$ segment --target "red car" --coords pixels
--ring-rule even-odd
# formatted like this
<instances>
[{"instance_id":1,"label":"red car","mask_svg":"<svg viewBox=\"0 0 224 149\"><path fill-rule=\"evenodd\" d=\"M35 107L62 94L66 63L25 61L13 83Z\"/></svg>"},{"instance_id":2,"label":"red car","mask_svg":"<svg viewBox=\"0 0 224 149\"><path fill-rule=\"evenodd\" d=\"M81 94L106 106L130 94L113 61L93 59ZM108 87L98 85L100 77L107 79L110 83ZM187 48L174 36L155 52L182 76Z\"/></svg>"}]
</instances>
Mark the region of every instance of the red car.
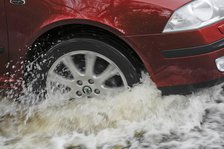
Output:
<instances>
[{"instance_id":1,"label":"red car","mask_svg":"<svg viewBox=\"0 0 224 149\"><path fill-rule=\"evenodd\" d=\"M139 82L143 70L147 71L151 78L164 94L171 93L183 93L182 89L190 91L195 88L203 87L209 83L214 83L223 78L224 66L224 0L0 0L0 7L0 87L4 89L19 87L20 80L25 80L26 84L32 83L37 92L43 89L48 92L57 93L62 93L65 98L90 97L113 93Z\"/></svg>"}]
</instances>

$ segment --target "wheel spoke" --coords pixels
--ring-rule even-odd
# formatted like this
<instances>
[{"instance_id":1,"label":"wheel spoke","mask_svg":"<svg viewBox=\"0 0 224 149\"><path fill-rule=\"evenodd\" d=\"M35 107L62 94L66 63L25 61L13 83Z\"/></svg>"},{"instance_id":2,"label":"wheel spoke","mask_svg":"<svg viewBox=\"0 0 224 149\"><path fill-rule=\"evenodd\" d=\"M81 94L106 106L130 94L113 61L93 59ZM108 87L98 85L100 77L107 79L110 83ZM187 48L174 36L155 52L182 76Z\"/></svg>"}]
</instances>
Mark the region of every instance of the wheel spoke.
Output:
<instances>
[{"instance_id":1,"label":"wheel spoke","mask_svg":"<svg viewBox=\"0 0 224 149\"><path fill-rule=\"evenodd\" d=\"M93 76L94 72L94 68L96 60L97 57L95 57L97 56L92 53L88 53L85 55L86 67L86 73L85 71L86 75L91 76Z\"/></svg>"},{"instance_id":2,"label":"wheel spoke","mask_svg":"<svg viewBox=\"0 0 224 149\"><path fill-rule=\"evenodd\" d=\"M119 73L117 68L113 65L109 64L111 65L107 65L109 66L98 76L97 75L97 79L98 79L100 83L103 83L108 79L114 76Z\"/></svg>"},{"instance_id":3,"label":"wheel spoke","mask_svg":"<svg viewBox=\"0 0 224 149\"><path fill-rule=\"evenodd\" d=\"M55 98L59 99L62 98L64 100L69 100L75 97L75 93L74 95L71 94L73 94L72 90L71 92L64 93L60 94L62 93L57 94L57 92L50 93L53 91L48 91L48 96L51 98Z\"/></svg>"},{"instance_id":4,"label":"wheel spoke","mask_svg":"<svg viewBox=\"0 0 224 149\"><path fill-rule=\"evenodd\" d=\"M72 75L75 79L77 76L81 76L82 74L81 73L75 65L73 61L71 56L66 56L68 57L65 57L62 61L65 66L69 69L72 74Z\"/></svg>"},{"instance_id":5,"label":"wheel spoke","mask_svg":"<svg viewBox=\"0 0 224 149\"><path fill-rule=\"evenodd\" d=\"M71 92L64 93L62 94L62 98L65 100L69 100L73 98L75 98L75 93L72 92L74 91L69 91Z\"/></svg>"},{"instance_id":6,"label":"wheel spoke","mask_svg":"<svg viewBox=\"0 0 224 149\"><path fill-rule=\"evenodd\" d=\"M118 87L111 88L113 87L109 88L111 87L107 87L103 86L102 88L101 86L102 91L107 94L116 94L121 92L125 90L126 88L124 86Z\"/></svg>"},{"instance_id":7,"label":"wheel spoke","mask_svg":"<svg viewBox=\"0 0 224 149\"><path fill-rule=\"evenodd\" d=\"M52 72L50 73L49 74L48 81L52 82L56 82L62 85L64 85L68 87L72 88L72 80L67 79L62 76L57 74L58 73Z\"/></svg>"}]
</instances>

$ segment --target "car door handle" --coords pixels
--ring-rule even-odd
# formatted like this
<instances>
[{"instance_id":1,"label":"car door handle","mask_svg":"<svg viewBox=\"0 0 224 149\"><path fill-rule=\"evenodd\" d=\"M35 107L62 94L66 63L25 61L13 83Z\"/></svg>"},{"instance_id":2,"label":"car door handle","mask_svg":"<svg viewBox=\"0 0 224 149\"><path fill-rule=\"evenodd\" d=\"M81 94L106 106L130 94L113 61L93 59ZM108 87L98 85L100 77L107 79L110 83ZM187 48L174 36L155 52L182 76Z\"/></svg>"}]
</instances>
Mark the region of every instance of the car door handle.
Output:
<instances>
[{"instance_id":1,"label":"car door handle","mask_svg":"<svg viewBox=\"0 0 224 149\"><path fill-rule=\"evenodd\" d=\"M24 0L10 0L10 3L14 5L23 5L27 2Z\"/></svg>"}]
</instances>

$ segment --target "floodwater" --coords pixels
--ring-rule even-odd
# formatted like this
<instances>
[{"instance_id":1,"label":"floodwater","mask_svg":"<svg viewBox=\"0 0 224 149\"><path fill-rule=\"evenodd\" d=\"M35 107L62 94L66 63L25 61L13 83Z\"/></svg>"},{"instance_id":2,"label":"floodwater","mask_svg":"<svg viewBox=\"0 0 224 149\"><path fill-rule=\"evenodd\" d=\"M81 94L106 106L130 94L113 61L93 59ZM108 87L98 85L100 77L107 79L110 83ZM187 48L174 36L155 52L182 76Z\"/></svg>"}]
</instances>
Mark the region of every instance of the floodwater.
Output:
<instances>
[{"instance_id":1,"label":"floodwater","mask_svg":"<svg viewBox=\"0 0 224 149\"><path fill-rule=\"evenodd\" d=\"M6 99L2 98L0 102L0 149L83 149L144 149L224 149L224 93L221 85L206 89L188 96L180 96L176 95L163 97L160 92L150 80L148 77L144 77L141 85L136 85L133 89L105 99L83 99L71 101L66 101L50 98L39 104L30 104L34 100L34 96L25 96L20 99L25 102L19 103ZM31 101L28 105L26 101Z\"/></svg>"}]
</instances>

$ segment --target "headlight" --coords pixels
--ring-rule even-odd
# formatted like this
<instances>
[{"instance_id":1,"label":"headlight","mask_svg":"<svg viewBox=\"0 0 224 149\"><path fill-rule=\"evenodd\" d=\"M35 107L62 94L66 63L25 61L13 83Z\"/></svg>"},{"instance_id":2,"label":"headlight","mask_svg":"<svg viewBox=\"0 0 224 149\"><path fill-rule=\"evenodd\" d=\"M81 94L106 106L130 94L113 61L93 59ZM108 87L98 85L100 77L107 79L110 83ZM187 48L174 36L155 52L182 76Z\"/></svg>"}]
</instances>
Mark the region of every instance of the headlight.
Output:
<instances>
[{"instance_id":1,"label":"headlight","mask_svg":"<svg viewBox=\"0 0 224 149\"><path fill-rule=\"evenodd\" d=\"M203 27L221 20L224 19L224 0L195 0L175 11L174 13L168 22L163 32L171 32L188 30L197 29Z\"/></svg>"}]
</instances>

